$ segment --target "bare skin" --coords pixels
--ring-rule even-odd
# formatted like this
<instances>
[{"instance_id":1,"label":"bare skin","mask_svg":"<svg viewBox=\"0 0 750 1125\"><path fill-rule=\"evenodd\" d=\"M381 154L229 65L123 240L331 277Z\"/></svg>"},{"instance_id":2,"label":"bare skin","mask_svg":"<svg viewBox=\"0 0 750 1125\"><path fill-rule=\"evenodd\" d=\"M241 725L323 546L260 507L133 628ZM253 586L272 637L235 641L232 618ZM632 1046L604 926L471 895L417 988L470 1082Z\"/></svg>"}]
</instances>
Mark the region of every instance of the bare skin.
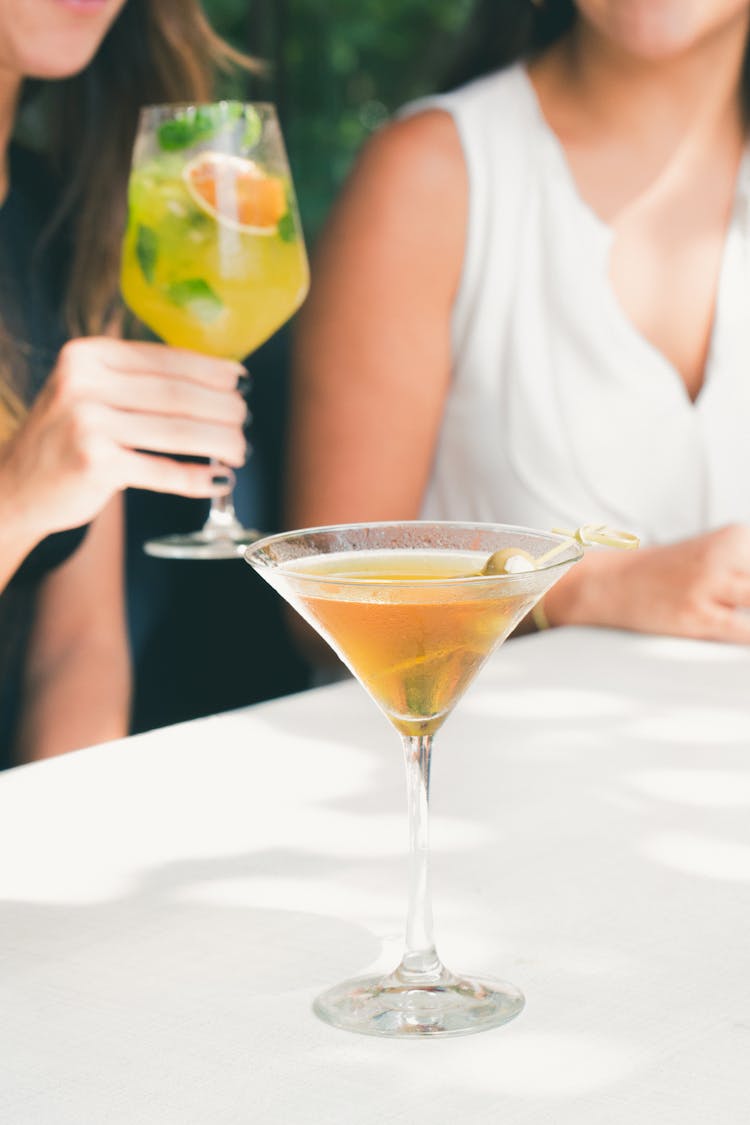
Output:
<instances>
[{"instance_id":1,"label":"bare skin","mask_svg":"<svg viewBox=\"0 0 750 1125\"><path fill-rule=\"evenodd\" d=\"M127 734L131 675L125 625L123 575L122 489L134 487L204 498L229 492L233 468L245 462L243 427L247 409L237 387L241 365L159 345L127 342L107 337L72 341L61 350L50 379L17 431L0 445L0 593L33 547L51 533L92 523L83 545L42 583L29 647L19 743L20 757L29 761ZM126 0L76 7L54 0L0 0L0 202L7 191L7 148L23 77L60 78L77 72L89 61ZM215 458L222 468L176 461L170 454Z\"/></svg>"},{"instance_id":2,"label":"bare skin","mask_svg":"<svg viewBox=\"0 0 750 1125\"><path fill-rule=\"evenodd\" d=\"M226 465L241 466L246 455L242 427L247 408L236 388L241 365L155 344L93 338L73 341L63 348L54 371L18 433L0 448L0 580L9 578L19 561L47 534L85 524L95 517L117 492L129 487L177 493L184 496L206 497L227 491L227 484L215 485L216 468L158 457L155 453L179 453L212 458Z\"/></svg>"},{"instance_id":3,"label":"bare skin","mask_svg":"<svg viewBox=\"0 0 750 1125\"><path fill-rule=\"evenodd\" d=\"M429 474L451 375L450 312L459 283L466 232L468 185L458 136L448 114L433 110L390 125L368 143L332 216L315 264L313 288L301 316L296 346L288 520L291 525L418 517ZM745 135L739 99L740 70L750 19L748 0L716 0L702 4L663 0L580 0L577 28L530 68L530 77L546 120L559 138L583 200L614 230L610 283L632 324L675 365L691 401L700 394L713 322L721 258ZM750 643L750 616L734 610L750 605L750 528L739 527L713 532L685 543L623 555L596 551L547 594L545 607L551 623L593 624Z\"/></svg>"},{"instance_id":4,"label":"bare skin","mask_svg":"<svg viewBox=\"0 0 750 1125\"><path fill-rule=\"evenodd\" d=\"M56 755L61 752L121 737L128 728L130 700L130 666L125 638L123 514L121 496L117 495L94 521L82 546L46 579L39 596L34 627L29 644L26 672L26 699L32 704L23 709L15 750L19 761L26 762ZM102 566L103 558L112 562Z\"/></svg>"}]
</instances>

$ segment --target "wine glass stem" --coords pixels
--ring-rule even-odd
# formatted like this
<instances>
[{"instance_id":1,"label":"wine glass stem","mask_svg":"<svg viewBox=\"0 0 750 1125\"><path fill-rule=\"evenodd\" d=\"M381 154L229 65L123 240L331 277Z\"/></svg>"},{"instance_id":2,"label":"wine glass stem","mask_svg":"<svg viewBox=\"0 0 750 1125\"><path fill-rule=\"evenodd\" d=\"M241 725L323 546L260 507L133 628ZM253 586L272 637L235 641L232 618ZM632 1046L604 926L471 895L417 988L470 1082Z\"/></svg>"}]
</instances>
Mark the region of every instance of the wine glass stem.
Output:
<instances>
[{"instance_id":1,"label":"wine glass stem","mask_svg":"<svg viewBox=\"0 0 750 1125\"><path fill-rule=\"evenodd\" d=\"M409 861L409 901L404 955L397 972L400 977L415 983L438 977L443 969L434 946L429 861L429 792L432 740L431 736L403 736L405 756L410 844Z\"/></svg>"},{"instance_id":2,"label":"wine glass stem","mask_svg":"<svg viewBox=\"0 0 750 1125\"><path fill-rule=\"evenodd\" d=\"M234 531L241 531L241 526L236 515L233 500L233 492L225 495L216 496L211 499L209 512L202 531L206 534L222 537L229 535ZM212 460L211 464L219 468L221 467L219 463Z\"/></svg>"}]
</instances>

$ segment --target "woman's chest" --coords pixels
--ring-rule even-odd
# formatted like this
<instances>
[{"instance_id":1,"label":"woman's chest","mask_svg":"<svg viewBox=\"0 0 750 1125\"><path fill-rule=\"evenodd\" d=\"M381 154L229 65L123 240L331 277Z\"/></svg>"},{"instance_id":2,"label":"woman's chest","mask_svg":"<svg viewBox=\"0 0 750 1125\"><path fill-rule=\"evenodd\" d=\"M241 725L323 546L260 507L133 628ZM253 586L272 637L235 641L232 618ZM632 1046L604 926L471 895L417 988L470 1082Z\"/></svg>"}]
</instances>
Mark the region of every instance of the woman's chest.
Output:
<instances>
[{"instance_id":1,"label":"woman's chest","mask_svg":"<svg viewBox=\"0 0 750 1125\"><path fill-rule=\"evenodd\" d=\"M608 266L608 281L614 298L632 328L662 356L682 379L688 399L694 402L703 388L716 324L719 297L727 262L735 192L719 186L712 193L698 186L694 189L662 194L652 199L644 199L627 211L613 224Z\"/></svg>"}]
</instances>

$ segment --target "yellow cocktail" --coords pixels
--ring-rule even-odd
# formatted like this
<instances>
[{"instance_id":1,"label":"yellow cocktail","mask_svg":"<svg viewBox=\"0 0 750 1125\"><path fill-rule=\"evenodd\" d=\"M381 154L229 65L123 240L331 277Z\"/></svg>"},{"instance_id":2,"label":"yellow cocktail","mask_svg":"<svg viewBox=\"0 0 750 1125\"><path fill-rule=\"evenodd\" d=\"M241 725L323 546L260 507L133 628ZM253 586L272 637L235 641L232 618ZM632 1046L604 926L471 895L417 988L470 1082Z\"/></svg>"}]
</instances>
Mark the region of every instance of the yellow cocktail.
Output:
<instances>
[{"instance_id":1,"label":"yellow cocktail","mask_svg":"<svg viewBox=\"0 0 750 1125\"><path fill-rule=\"evenodd\" d=\"M157 155L133 169L129 192L129 220L123 251L121 286L129 308L166 343L224 357L242 359L266 340L300 305L308 288L308 269L303 242L288 216L292 198L290 179L261 170L255 162L208 151L188 159L173 153Z\"/></svg>"},{"instance_id":2,"label":"yellow cocktail","mask_svg":"<svg viewBox=\"0 0 750 1125\"><path fill-rule=\"evenodd\" d=\"M309 282L307 258L283 142L274 107L265 103L222 102L209 105L150 106L142 112L133 158L128 197L128 222L123 246L121 281L122 296L133 313L166 343L215 356L242 361L291 317L305 298ZM154 539L145 545L149 553L165 557L233 558L259 536L237 520L230 496L213 499L208 520L200 532Z\"/></svg>"}]
</instances>

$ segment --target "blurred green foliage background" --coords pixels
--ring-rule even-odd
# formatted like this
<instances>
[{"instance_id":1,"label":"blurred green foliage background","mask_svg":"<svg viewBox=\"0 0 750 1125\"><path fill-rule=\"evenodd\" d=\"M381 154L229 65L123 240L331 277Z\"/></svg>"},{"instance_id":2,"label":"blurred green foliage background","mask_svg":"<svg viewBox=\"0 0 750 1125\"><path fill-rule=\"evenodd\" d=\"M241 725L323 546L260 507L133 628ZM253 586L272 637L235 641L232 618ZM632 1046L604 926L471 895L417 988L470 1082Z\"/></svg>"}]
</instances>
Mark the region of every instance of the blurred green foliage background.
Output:
<instances>
[{"instance_id":1,"label":"blurred green foliage background","mask_svg":"<svg viewBox=\"0 0 750 1125\"><path fill-rule=\"evenodd\" d=\"M268 63L268 76L233 80L226 93L275 102L279 108L308 242L313 240L358 150L368 134L404 102L437 89L473 4L473 0L202 0L213 27L237 47Z\"/></svg>"}]
</instances>

